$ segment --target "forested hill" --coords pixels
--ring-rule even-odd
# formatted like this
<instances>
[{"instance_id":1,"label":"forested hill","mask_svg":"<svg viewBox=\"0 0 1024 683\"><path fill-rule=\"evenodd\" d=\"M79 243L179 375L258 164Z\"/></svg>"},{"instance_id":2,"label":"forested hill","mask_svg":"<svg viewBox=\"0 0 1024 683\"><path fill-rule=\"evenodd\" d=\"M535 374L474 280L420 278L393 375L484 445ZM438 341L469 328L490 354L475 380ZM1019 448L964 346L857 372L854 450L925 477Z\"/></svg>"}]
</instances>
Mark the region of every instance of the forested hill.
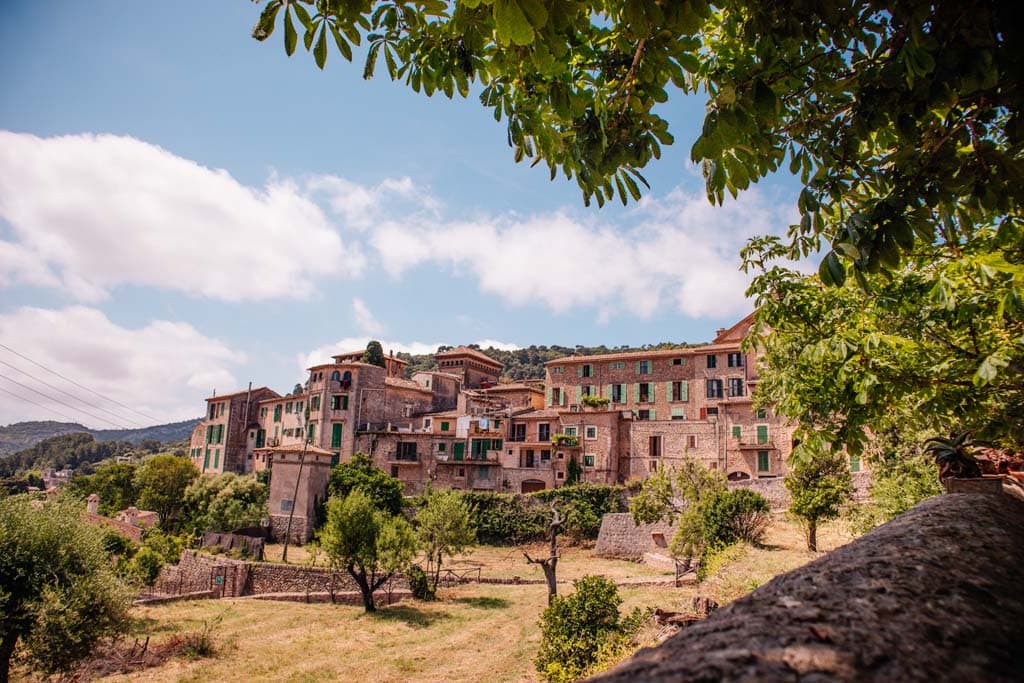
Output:
<instances>
[{"instance_id":1,"label":"forested hill","mask_svg":"<svg viewBox=\"0 0 1024 683\"><path fill-rule=\"evenodd\" d=\"M599 346L594 347L580 346L571 347L559 346L534 346L508 351L491 347L483 348L475 344L466 345L504 364L504 377L511 380L530 379L542 379L546 376L544 364L548 361L572 355L581 355L585 356L636 351L696 347L704 344L693 344L665 342L638 347L622 346L615 347ZM415 355L397 352L396 356L410 363L407 372L411 374L420 371L437 369L437 364L432 354ZM438 351L450 350L451 346L441 346Z\"/></svg>"},{"instance_id":2,"label":"forested hill","mask_svg":"<svg viewBox=\"0 0 1024 683\"><path fill-rule=\"evenodd\" d=\"M51 421L35 421L14 423L6 426L0 426L0 457L8 455L33 446L46 439L63 434L78 433L86 433L92 435L96 441L123 441L138 443L144 440L155 440L161 442L178 441L189 437L195 425L199 422L199 418L191 420L128 430L92 430L80 424Z\"/></svg>"}]
</instances>

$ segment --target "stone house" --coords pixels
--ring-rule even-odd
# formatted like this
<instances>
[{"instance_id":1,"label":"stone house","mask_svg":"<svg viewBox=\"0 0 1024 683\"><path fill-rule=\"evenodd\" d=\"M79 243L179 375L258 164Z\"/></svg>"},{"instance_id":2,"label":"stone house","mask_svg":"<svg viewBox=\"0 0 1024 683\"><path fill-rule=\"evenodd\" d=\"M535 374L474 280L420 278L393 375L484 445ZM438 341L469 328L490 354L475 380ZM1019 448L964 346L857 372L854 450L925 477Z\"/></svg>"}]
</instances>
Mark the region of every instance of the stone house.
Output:
<instances>
[{"instance_id":1,"label":"stone house","mask_svg":"<svg viewBox=\"0 0 1024 683\"><path fill-rule=\"evenodd\" d=\"M459 376L464 389L477 389L497 385L504 365L478 350L462 346L435 354L439 370L448 373Z\"/></svg>"},{"instance_id":2,"label":"stone house","mask_svg":"<svg viewBox=\"0 0 1024 683\"><path fill-rule=\"evenodd\" d=\"M256 443L254 427L257 423L258 408L261 401L279 397L276 392L266 387L250 388L246 390L219 396L215 395L206 399L206 411L203 419L194 429L190 438L190 459L202 473L219 473L224 472L245 473L253 471L253 454Z\"/></svg>"}]
</instances>

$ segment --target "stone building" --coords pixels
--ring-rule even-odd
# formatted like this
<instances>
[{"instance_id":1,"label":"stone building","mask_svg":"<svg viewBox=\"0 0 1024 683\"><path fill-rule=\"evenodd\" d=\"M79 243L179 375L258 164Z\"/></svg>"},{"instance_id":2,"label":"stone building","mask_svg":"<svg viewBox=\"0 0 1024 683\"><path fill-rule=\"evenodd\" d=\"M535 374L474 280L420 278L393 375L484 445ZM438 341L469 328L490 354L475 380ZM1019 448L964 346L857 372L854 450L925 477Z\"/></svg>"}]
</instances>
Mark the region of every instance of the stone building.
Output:
<instances>
[{"instance_id":1,"label":"stone building","mask_svg":"<svg viewBox=\"0 0 1024 683\"><path fill-rule=\"evenodd\" d=\"M456 375L461 378L464 389L477 389L497 385L504 365L478 350L462 346L435 354L438 365L440 371Z\"/></svg>"},{"instance_id":2,"label":"stone building","mask_svg":"<svg viewBox=\"0 0 1024 683\"><path fill-rule=\"evenodd\" d=\"M255 429L260 402L280 396L268 387L250 388L246 390L220 396L214 395L207 399L204 419L194 428L190 440L190 459L202 473L216 473L225 472L244 473L253 471L253 453L256 446Z\"/></svg>"}]
</instances>

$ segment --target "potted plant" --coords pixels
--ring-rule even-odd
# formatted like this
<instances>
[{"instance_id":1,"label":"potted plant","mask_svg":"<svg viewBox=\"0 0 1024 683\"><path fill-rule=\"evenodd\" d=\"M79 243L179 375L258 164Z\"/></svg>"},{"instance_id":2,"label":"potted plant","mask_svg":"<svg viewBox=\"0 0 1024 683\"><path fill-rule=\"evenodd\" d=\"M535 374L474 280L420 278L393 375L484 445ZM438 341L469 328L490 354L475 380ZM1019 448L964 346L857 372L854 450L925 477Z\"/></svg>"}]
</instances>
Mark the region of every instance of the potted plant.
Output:
<instances>
[{"instance_id":1,"label":"potted plant","mask_svg":"<svg viewBox=\"0 0 1024 683\"><path fill-rule=\"evenodd\" d=\"M928 439L925 443L925 451L935 459L939 472L939 477L948 493L1000 493L1002 489L1002 478L998 476L990 477L983 477L979 464L972 451L974 445L972 433L968 431L949 438L935 437Z\"/></svg>"}]
</instances>

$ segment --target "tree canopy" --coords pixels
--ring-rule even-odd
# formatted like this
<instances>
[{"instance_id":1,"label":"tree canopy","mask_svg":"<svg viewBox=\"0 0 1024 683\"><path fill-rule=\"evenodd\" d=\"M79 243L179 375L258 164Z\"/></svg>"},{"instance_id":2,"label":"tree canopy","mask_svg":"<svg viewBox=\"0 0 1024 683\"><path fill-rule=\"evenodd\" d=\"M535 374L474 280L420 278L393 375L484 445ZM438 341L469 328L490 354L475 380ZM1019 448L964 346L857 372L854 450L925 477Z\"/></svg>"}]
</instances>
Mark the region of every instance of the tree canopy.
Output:
<instances>
[{"instance_id":1,"label":"tree canopy","mask_svg":"<svg viewBox=\"0 0 1024 683\"><path fill-rule=\"evenodd\" d=\"M401 481L373 465L372 459L364 453L356 452L350 461L338 464L332 469L329 480L329 492L332 497L345 497L354 490L359 489L368 496L376 507L390 514L397 514L401 512L403 504L403 487Z\"/></svg>"},{"instance_id":2,"label":"tree canopy","mask_svg":"<svg viewBox=\"0 0 1024 683\"><path fill-rule=\"evenodd\" d=\"M157 455L147 461L139 471L137 480L140 492L138 504L141 508L155 511L158 515L161 527L167 530L176 530L183 521L185 501L184 495L188 486L199 474L194 464L187 458L170 455Z\"/></svg>"},{"instance_id":3,"label":"tree canopy","mask_svg":"<svg viewBox=\"0 0 1024 683\"><path fill-rule=\"evenodd\" d=\"M80 659L88 655L98 639L127 631L129 624L130 595L113 573L109 558L103 548L103 531L81 522L79 505L70 501L52 502L39 506L25 496L0 497L0 681L7 681L10 661L20 640L22 654L34 669L47 673L67 671Z\"/></svg>"}]
</instances>

